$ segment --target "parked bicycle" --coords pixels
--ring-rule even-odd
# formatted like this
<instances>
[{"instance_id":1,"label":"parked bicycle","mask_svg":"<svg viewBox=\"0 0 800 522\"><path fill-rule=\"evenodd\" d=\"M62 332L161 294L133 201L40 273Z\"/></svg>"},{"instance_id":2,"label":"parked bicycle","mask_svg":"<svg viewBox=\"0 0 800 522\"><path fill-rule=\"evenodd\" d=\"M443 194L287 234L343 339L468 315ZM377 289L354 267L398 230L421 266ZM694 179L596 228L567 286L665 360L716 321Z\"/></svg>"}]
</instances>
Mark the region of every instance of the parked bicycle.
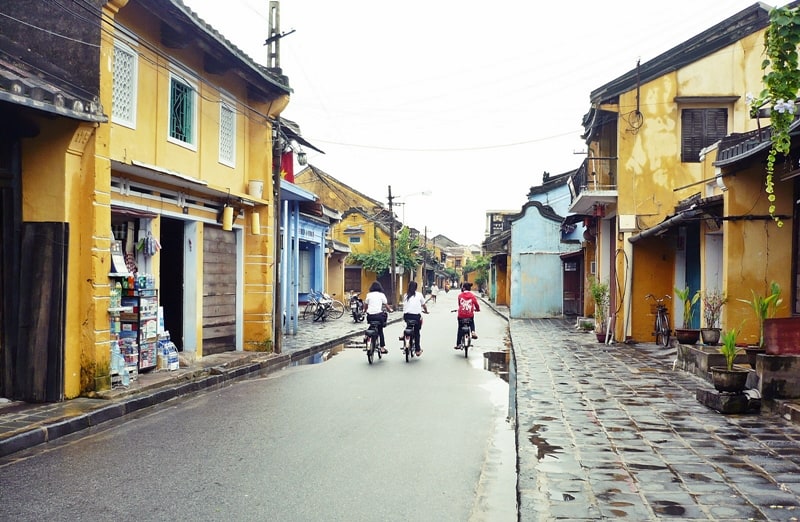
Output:
<instances>
[{"instance_id":1,"label":"parked bicycle","mask_svg":"<svg viewBox=\"0 0 800 522\"><path fill-rule=\"evenodd\" d=\"M380 329L382 326L382 321L373 320L369 322L369 325L365 333L365 350L369 364L373 364L374 356L377 353L379 359L382 359L382 353L379 346Z\"/></svg>"},{"instance_id":2,"label":"parked bicycle","mask_svg":"<svg viewBox=\"0 0 800 522\"><path fill-rule=\"evenodd\" d=\"M655 304L655 311L654 330L653 334L656 340L656 344L662 345L665 347L669 346L669 343L671 331L669 320L669 313L667 307L664 303L667 299L671 300L671 295L666 295L661 298L657 298L652 294L646 294L645 299L651 299Z\"/></svg>"},{"instance_id":3,"label":"parked bicycle","mask_svg":"<svg viewBox=\"0 0 800 522\"><path fill-rule=\"evenodd\" d=\"M334 319L341 318L344 314L345 308L344 304L340 301L327 294L310 290L308 296L308 300L301 317L303 318L310 317L316 322L322 322L329 318Z\"/></svg>"}]
</instances>

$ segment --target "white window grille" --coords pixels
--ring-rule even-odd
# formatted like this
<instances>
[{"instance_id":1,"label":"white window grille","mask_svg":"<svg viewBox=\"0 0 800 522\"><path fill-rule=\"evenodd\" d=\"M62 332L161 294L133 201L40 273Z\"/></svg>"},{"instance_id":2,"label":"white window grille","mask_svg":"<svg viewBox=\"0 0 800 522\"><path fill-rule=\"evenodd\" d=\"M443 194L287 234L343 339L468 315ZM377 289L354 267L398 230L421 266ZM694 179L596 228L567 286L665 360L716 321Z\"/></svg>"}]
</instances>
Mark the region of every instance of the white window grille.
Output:
<instances>
[{"instance_id":1,"label":"white window grille","mask_svg":"<svg viewBox=\"0 0 800 522\"><path fill-rule=\"evenodd\" d=\"M112 90L112 122L135 129L136 125L137 91L138 75L138 55L132 48L125 44L117 41L114 45Z\"/></svg>"},{"instance_id":2,"label":"white window grille","mask_svg":"<svg viewBox=\"0 0 800 522\"><path fill-rule=\"evenodd\" d=\"M235 169L236 143L236 114L234 108L226 102L221 102L220 107L219 149L219 162Z\"/></svg>"}]
</instances>

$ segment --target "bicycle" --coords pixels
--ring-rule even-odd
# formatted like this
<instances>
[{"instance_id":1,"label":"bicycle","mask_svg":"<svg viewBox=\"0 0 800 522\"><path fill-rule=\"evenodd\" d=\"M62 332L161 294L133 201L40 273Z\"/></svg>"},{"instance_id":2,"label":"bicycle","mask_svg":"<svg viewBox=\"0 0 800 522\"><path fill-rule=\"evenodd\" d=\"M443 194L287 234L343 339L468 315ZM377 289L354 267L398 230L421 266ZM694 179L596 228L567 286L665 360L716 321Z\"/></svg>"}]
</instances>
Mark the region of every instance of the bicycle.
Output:
<instances>
[{"instance_id":1,"label":"bicycle","mask_svg":"<svg viewBox=\"0 0 800 522\"><path fill-rule=\"evenodd\" d=\"M382 357L382 353L379 346L379 330L382 326L382 321L370 321L367 329L365 333L365 351L366 351L369 364L373 363L375 352L380 360Z\"/></svg>"},{"instance_id":2,"label":"bicycle","mask_svg":"<svg viewBox=\"0 0 800 522\"><path fill-rule=\"evenodd\" d=\"M313 321L317 322L324 321L328 318L336 319L341 318L344 314L345 307L342 302L334 299L327 294L323 293L321 298L319 298L313 314Z\"/></svg>"},{"instance_id":3,"label":"bicycle","mask_svg":"<svg viewBox=\"0 0 800 522\"><path fill-rule=\"evenodd\" d=\"M458 349L464 351L465 358L467 358L469 349L471 346L471 339L472 341L470 318L458 318L459 329L459 333L460 337L458 344Z\"/></svg>"},{"instance_id":4,"label":"bicycle","mask_svg":"<svg viewBox=\"0 0 800 522\"><path fill-rule=\"evenodd\" d=\"M667 298L671 300L671 295L666 295L661 298L657 298L652 294L647 294L644 300L651 299L654 301L656 310L654 325L654 330L653 334L656 339L656 344L661 345L665 347L669 346L669 342L671 330L669 320L669 312L664 302Z\"/></svg>"},{"instance_id":5,"label":"bicycle","mask_svg":"<svg viewBox=\"0 0 800 522\"><path fill-rule=\"evenodd\" d=\"M413 358L417 349L414 332L419 322L414 319L406 319L406 326L403 333L403 349L406 362L409 362L411 358Z\"/></svg>"},{"instance_id":6,"label":"bicycle","mask_svg":"<svg viewBox=\"0 0 800 522\"><path fill-rule=\"evenodd\" d=\"M309 317L314 317L316 311L319 304L319 298L322 297L312 289L308 291L308 300L304 309L301 315L301 319L305 319Z\"/></svg>"}]
</instances>

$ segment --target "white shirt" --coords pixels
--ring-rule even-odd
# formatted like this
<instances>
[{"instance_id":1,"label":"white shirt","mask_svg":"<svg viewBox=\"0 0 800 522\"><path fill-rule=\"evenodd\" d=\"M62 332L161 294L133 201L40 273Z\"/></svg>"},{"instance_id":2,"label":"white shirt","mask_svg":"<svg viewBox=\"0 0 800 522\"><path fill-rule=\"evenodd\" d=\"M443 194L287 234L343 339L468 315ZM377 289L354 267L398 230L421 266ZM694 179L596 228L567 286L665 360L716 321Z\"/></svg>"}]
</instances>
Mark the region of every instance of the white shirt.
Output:
<instances>
[{"instance_id":1,"label":"white shirt","mask_svg":"<svg viewBox=\"0 0 800 522\"><path fill-rule=\"evenodd\" d=\"M383 310L383 306L388 304L388 301L384 293L380 292L368 292L365 298L366 309L366 313L371 315L374 314L380 314Z\"/></svg>"},{"instance_id":2,"label":"white shirt","mask_svg":"<svg viewBox=\"0 0 800 522\"><path fill-rule=\"evenodd\" d=\"M409 299L407 298L407 294L404 294L404 301L403 312L410 314L421 314L423 311L423 305L425 301L424 296L420 292L416 292L414 296Z\"/></svg>"}]
</instances>

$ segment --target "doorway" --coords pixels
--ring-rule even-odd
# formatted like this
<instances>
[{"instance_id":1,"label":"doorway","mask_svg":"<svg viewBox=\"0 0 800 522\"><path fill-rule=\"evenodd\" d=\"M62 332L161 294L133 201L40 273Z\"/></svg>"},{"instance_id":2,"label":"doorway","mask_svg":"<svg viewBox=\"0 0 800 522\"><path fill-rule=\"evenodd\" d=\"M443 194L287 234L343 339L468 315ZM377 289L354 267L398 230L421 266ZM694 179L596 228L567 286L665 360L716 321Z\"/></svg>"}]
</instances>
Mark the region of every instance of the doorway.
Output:
<instances>
[{"instance_id":1,"label":"doorway","mask_svg":"<svg viewBox=\"0 0 800 522\"><path fill-rule=\"evenodd\" d=\"M161 216L161 237L160 292L160 303L163 308L164 327L170 334L170 340L175 344L179 351L183 350L184 343L183 336L184 312L184 247L185 240L184 221Z\"/></svg>"}]
</instances>

